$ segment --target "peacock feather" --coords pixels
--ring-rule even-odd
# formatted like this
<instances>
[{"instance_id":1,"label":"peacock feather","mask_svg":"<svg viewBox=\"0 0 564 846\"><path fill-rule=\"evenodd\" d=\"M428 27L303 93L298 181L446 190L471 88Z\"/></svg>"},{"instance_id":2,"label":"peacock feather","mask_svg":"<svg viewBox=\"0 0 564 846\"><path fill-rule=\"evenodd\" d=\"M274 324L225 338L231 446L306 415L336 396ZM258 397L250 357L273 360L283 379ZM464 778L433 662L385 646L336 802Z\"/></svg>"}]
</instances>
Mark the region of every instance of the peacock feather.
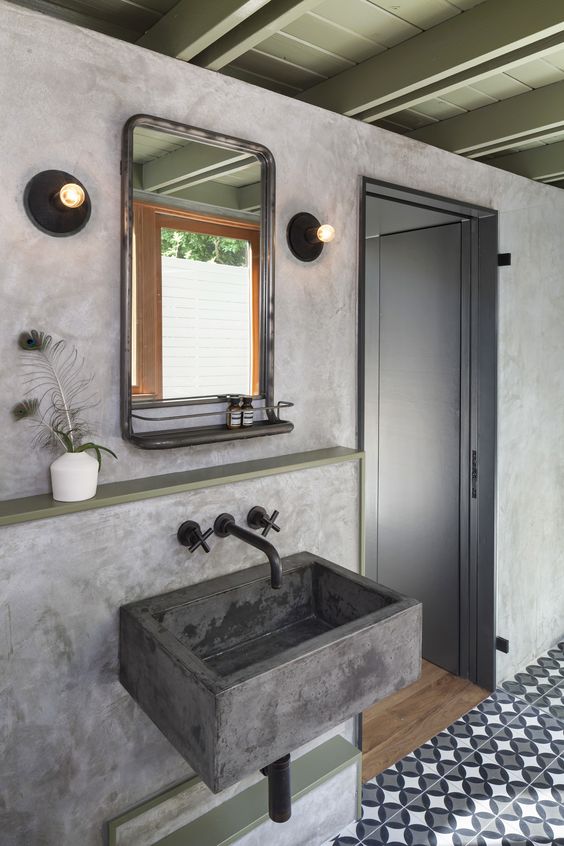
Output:
<instances>
[{"instance_id":1,"label":"peacock feather","mask_svg":"<svg viewBox=\"0 0 564 846\"><path fill-rule=\"evenodd\" d=\"M37 416L39 412L39 403L37 399L27 399L29 400L24 400L16 404L12 410L12 414L16 420L19 420L29 418L33 418Z\"/></svg>"},{"instance_id":2,"label":"peacock feather","mask_svg":"<svg viewBox=\"0 0 564 846\"><path fill-rule=\"evenodd\" d=\"M41 350L45 339L45 333L32 330L29 332L22 332L19 337L18 342L20 347L25 350Z\"/></svg>"},{"instance_id":3,"label":"peacock feather","mask_svg":"<svg viewBox=\"0 0 564 846\"><path fill-rule=\"evenodd\" d=\"M80 358L75 347L69 349L65 340L53 341L52 335L33 329L28 332L22 332L17 341L23 353L24 378L27 394L32 396L17 403L11 411L16 420L26 419L36 427L35 445L46 447L54 447L70 453L94 451L100 467L103 452L118 458L110 449L92 441L82 442L88 430L84 417L84 412L95 405L91 384L93 377L84 374L84 359Z\"/></svg>"},{"instance_id":4,"label":"peacock feather","mask_svg":"<svg viewBox=\"0 0 564 846\"><path fill-rule=\"evenodd\" d=\"M73 452L80 444L89 431L84 416L85 411L94 406L94 395L91 389L92 377L84 374L84 359L80 358L75 347L69 349L65 340L54 341L51 335L34 329L19 335L18 343L23 352L24 382L27 394L32 394L34 399L17 404L12 413L20 419L27 417L40 423L39 443L43 446L70 446Z\"/></svg>"}]
</instances>

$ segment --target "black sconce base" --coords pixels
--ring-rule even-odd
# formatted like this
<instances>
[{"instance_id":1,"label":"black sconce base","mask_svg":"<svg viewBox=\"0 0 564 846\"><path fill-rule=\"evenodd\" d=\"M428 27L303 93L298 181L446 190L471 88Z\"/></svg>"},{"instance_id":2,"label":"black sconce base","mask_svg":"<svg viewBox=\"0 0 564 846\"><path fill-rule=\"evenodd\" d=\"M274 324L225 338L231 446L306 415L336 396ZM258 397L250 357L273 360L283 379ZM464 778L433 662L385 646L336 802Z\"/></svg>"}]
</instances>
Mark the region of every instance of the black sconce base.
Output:
<instances>
[{"instance_id":1,"label":"black sconce base","mask_svg":"<svg viewBox=\"0 0 564 846\"><path fill-rule=\"evenodd\" d=\"M312 214L305 212L301 212L293 216L287 227L287 239L288 245L293 255L301 261L310 262L318 258L323 250L324 244L315 237L315 234L320 225L320 221ZM314 236L312 239L312 232Z\"/></svg>"},{"instance_id":2,"label":"black sconce base","mask_svg":"<svg viewBox=\"0 0 564 846\"><path fill-rule=\"evenodd\" d=\"M58 170L46 170L35 175L27 184L24 194L24 206L28 216L35 226L48 235L59 237L69 236L78 232L84 227L90 218L91 208L90 200L85 188L75 177L68 173ZM77 184L84 190L85 198L83 204L76 208L66 207L56 200L62 187L69 183Z\"/></svg>"}]
</instances>

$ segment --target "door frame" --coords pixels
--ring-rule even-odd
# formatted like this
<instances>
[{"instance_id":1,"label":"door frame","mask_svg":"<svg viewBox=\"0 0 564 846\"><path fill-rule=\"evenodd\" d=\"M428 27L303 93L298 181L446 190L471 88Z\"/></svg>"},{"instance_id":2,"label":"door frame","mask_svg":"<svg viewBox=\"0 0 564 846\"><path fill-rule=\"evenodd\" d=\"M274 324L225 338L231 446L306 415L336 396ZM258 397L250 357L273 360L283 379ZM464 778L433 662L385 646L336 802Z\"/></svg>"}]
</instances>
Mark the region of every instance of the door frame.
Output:
<instances>
[{"instance_id":1,"label":"door frame","mask_svg":"<svg viewBox=\"0 0 564 846\"><path fill-rule=\"evenodd\" d=\"M469 446L465 461L461 459L461 498L460 661L460 675L491 691L496 685L495 619L496 615L495 509L496 505L496 419L497 397L497 281L498 211L362 176L360 198L358 321L358 448L366 451L365 398L365 364L366 342L365 319L366 265L366 197L372 196L451 215L453 220L463 218L463 238L467 245L463 250L469 257L469 268L463 265L461 273L469 275L468 317L470 326L468 350L461 349L461 380L467 381L469 404L467 419L461 419L461 449L465 449L464 440ZM367 533L371 530L369 515L365 513L361 516ZM371 500L368 485L363 501Z\"/></svg>"}]
</instances>

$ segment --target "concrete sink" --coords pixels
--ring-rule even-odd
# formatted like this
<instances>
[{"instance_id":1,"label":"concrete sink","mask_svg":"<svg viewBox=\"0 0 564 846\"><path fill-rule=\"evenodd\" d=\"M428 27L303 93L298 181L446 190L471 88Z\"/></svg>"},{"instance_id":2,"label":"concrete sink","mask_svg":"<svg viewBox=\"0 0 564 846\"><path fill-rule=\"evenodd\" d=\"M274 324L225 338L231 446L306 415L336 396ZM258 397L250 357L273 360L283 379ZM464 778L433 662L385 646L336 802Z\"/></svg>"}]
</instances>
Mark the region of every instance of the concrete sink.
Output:
<instances>
[{"instance_id":1,"label":"concrete sink","mask_svg":"<svg viewBox=\"0 0 564 846\"><path fill-rule=\"evenodd\" d=\"M120 612L120 681L213 792L218 792L277 759L418 678L421 664L421 605L337 565L308 553L299 553L283 560L282 589L272 590L268 565L262 565L121 607Z\"/></svg>"}]
</instances>

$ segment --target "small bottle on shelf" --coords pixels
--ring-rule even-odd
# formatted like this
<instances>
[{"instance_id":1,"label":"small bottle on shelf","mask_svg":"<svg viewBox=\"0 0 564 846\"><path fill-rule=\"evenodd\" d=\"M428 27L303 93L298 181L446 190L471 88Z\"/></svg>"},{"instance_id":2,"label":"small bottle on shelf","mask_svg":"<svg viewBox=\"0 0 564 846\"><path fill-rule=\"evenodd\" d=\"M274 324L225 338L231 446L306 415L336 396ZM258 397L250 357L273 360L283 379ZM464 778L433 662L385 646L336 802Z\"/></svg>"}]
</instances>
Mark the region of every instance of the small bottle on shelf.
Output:
<instances>
[{"instance_id":1,"label":"small bottle on shelf","mask_svg":"<svg viewBox=\"0 0 564 846\"><path fill-rule=\"evenodd\" d=\"M232 429L241 427L243 414L241 406L241 399L238 397L233 397L227 409L226 416L226 420L227 428Z\"/></svg>"},{"instance_id":2,"label":"small bottle on shelf","mask_svg":"<svg viewBox=\"0 0 564 846\"><path fill-rule=\"evenodd\" d=\"M252 426L254 421L254 410L251 397L243 397L242 416L242 426L247 427Z\"/></svg>"}]
</instances>

